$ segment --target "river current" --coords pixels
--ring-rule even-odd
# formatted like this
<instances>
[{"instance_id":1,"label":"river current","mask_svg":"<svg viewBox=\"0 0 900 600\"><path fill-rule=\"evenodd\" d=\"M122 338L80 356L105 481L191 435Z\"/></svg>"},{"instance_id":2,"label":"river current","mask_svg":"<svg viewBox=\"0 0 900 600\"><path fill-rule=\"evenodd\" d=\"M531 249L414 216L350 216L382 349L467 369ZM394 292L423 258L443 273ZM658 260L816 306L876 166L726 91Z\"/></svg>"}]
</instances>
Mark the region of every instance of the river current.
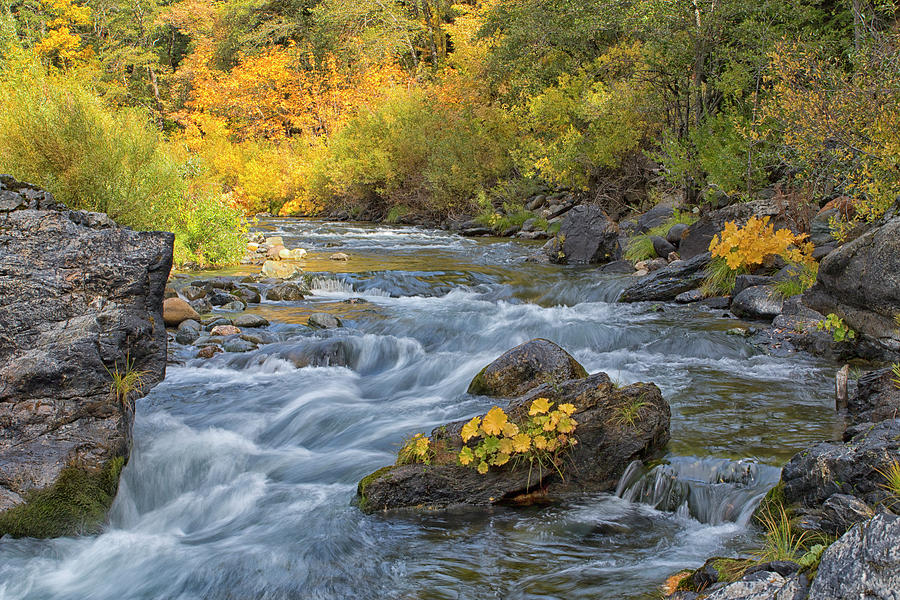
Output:
<instances>
[{"instance_id":1,"label":"river current","mask_svg":"<svg viewBox=\"0 0 900 600\"><path fill-rule=\"evenodd\" d=\"M839 427L833 409L833 364L804 355L771 357L728 331L739 323L722 311L670 304L616 304L614 300L629 278L599 274L597 268L552 266L524 262L539 246L506 240L475 240L418 228L271 219L259 228L311 253L303 269L316 273L313 295L300 302L264 302L249 309L268 318L279 341L250 354L221 354L207 361L193 358L192 349L174 347L166 380L137 403L133 451L105 530L101 535L50 540L0 538L0 600L250 599L637 599L653 592L673 571L700 565L710 555L747 553L759 539L749 522L752 507L778 479L780 466L805 443L833 437ZM649 471L632 466L616 493L577 495L555 505L363 515L353 504L358 479L393 461L403 440L452 420L467 419L492 407L492 400L465 394L470 379L486 364L513 346L537 337L549 338L570 352L589 372L606 371L615 382L656 382L672 407L672 437L666 459ZM298 368L284 356L327 338L337 338L349 365ZM303 324L314 311L332 312L345 321L345 329L316 333ZM338 250L352 256L347 264L327 260ZM244 267L224 274L251 273Z\"/></svg>"}]
</instances>

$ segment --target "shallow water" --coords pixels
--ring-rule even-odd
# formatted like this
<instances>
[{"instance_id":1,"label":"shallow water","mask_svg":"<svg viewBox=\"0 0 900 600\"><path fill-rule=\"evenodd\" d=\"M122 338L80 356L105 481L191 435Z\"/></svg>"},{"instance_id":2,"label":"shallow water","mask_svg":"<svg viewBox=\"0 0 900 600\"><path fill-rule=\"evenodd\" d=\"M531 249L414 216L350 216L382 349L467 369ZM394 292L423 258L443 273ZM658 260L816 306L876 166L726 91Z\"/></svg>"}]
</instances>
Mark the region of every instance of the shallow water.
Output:
<instances>
[{"instance_id":1,"label":"shallow water","mask_svg":"<svg viewBox=\"0 0 900 600\"><path fill-rule=\"evenodd\" d=\"M280 341L248 355L220 355L209 361L194 361L190 349L176 349L166 381L138 403L134 450L104 534L51 541L0 539L0 599L322 599L641 598L674 571L701 564L708 555L745 552L756 540L747 524L752 507L778 477L778 467L807 442L833 437L839 425L831 407L834 365L807 356L769 357L726 331L736 323L721 312L669 305L613 303L626 278L599 275L596 269L539 265L523 261L538 246L502 240L473 240L422 229L278 220L264 223L262 228L310 251L305 271L321 272L314 295L301 302L264 303L251 309L269 318ZM602 370L619 382L654 381L672 405L672 437L666 462L652 470L630 469L618 493L582 495L551 506L364 515L352 505L358 479L393 460L400 443L411 434L487 410L492 401L464 394L476 371L511 347L535 337L551 338L572 353L591 372ZM324 342L339 345L350 367L294 367L289 354ZM310 311L338 313L348 327L338 332L311 332L303 324ZM337 250L353 256L348 264L327 260ZM365 304L343 303L349 297L365 298Z\"/></svg>"}]
</instances>

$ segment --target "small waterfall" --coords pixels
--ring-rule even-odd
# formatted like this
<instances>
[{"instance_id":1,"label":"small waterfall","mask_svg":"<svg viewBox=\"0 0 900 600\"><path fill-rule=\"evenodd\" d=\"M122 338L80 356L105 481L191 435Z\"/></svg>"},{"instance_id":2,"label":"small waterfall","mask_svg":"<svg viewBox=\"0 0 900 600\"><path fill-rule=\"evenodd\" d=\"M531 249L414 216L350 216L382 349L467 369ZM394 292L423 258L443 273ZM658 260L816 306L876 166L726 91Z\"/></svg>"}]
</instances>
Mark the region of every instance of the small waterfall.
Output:
<instances>
[{"instance_id":1,"label":"small waterfall","mask_svg":"<svg viewBox=\"0 0 900 600\"><path fill-rule=\"evenodd\" d=\"M731 461L727 459L676 457L647 471L640 461L635 461L626 469L616 491L617 495L631 502L647 504L659 510L690 517L702 523L713 525L725 523L747 524L754 510L770 488L777 482L780 472L777 468L747 460Z\"/></svg>"}]
</instances>

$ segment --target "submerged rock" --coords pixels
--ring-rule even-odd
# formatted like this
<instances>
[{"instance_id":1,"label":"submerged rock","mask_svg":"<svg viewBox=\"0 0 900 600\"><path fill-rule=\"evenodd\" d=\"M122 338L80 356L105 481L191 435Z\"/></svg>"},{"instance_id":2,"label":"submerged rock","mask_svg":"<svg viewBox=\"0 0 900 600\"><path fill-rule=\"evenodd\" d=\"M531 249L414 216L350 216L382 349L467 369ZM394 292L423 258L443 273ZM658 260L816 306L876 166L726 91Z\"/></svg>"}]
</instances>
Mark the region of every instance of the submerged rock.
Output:
<instances>
[{"instance_id":1,"label":"submerged rock","mask_svg":"<svg viewBox=\"0 0 900 600\"><path fill-rule=\"evenodd\" d=\"M314 328L321 329L331 329L343 327L342 321L338 318L328 313L319 312L311 314L308 318L307 325Z\"/></svg>"},{"instance_id":2,"label":"submerged rock","mask_svg":"<svg viewBox=\"0 0 900 600\"><path fill-rule=\"evenodd\" d=\"M467 393L499 397L512 397L519 396L544 383L557 382L586 377L587 373L583 366L557 344L545 339L535 339L520 345L506 352L479 372L468 387Z\"/></svg>"},{"instance_id":3,"label":"submerged rock","mask_svg":"<svg viewBox=\"0 0 900 600\"><path fill-rule=\"evenodd\" d=\"M524 423L533 400L547 398L559 405L570 402L576 408L573 417L578 423L573 435L578 442L555 467L546 464L543 468L513 461L503 466L493 467L484 475L458 463L458 454L463 445L460 433L465 422L450 423L434 430L430 441L437 452L430 465L418 463L397 465L379 470L361 481L358 490L361 509L368 511L417 506L437 508L460 504L487 505L512 501L529 493L550 494L579 491L604 491L613 489L628 465L635 460L644 460L661 453L669 438L670 408L655 385L642 382L618 389L603 372L588 377L551 385L545 384L510 402L506 410L511 422Z\"/></svg>"},{"instance_id":4,"label":"submerged rock","mask_svg":"<svg viewBox=\"0 0 900 600\"><path fill-rule=\"evenodd\" d=\"M269 326L269 321L261 316L253 314L241 314L232 319L233 325L240 328L257 328Z\"/></svg>"},{"instance_id":5,"label":"submerged rock","mask_svg":"<svg viewBox=\"0 0 900 600\"><path fill-rule=\"evenodd\" d=\"M0 535L48 537L94 531L100 526L117 488L119 472L130 452L134 399L164 378L166 362L166 334L163 318L163 295L172 262L173 234L156 232L139 232L118 227L105 215L66 210L40 189L0 175L0 248L0 401L0 512ZM142 373L143 385L122 399L111 391L111 371Z\"/></svg>"},{"instance_id":6,"label":"submerged rock","mask_svg":"<svg viewBox=\"0 0 900 600\"><path fill-rule=\"evenodd\" d=\"M702 284L707 275L706 269L712 257L708 252L694 257L686 261L676 261L661 269L643 277L623 290L619 297L618 302L663 301L674 300L679 294L696 289Z\"/></svg>"},{"instance_id":7,"label":"submerged rock","mask_svg":"<svg viewBox=\"0 0 900 600\"><path fill-rule=\"evenodd\" d=\"M880 514L868 521L856 525L825 550L809 593L809 600L832 600L840 598L854 599L859 598L886 600L897 600L900 596L900 517L888 514Z\"/></svg>"}]
</instances>

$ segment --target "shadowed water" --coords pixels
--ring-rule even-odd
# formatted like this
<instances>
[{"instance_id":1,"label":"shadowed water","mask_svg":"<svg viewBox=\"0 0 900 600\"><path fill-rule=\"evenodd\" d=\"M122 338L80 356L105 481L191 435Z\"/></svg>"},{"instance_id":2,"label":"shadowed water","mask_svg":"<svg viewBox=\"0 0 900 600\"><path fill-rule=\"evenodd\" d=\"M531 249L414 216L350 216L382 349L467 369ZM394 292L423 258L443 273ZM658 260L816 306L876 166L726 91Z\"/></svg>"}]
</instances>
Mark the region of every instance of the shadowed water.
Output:
<instances>
[{"instance_id":1,"label":"shadowed water","mask_svg":"<svg viewBox=\"0 0 900 600\"><path fill-rule=\"evenodd\" d=\"M690 307L614 304L625 278L598 275L596 269L548 266L523 262L537 246L497 240L468 240L446 233L413 229L274 220L263 227L312 252L303 269L321 273L314 281L315 294L303 302L266 302L252 310L269 318L280 341L253 353L196 361L190 349L176 349L166 381L138 403L134 446L106 531L100 536L48 541L0 539L0 599L326 599L637 598L656 589L666 576L715 554L745 551L756 539L748 524L750 509L778 478L778 469L802 444L834 436L837 425L831 406L832 365L807 357L771 358L726 331L736 324L720 311L702 312ZM602 370L619 382L654 381L672 405L672 440L666 461L652 469L631 467L617 493L576 496L554 506L364 515L352 505L358 479L393 460L400 443L411 434L488 410L492 401L464 394L476 372L511 346L541 336L563 345L591 372ZM343 366L295 367L291 355L325 343L338 350ZM309 313L324 310L340 315L347 327L337 332L312 332L303 325ZM337 250L353 256L347 264L327 260ZM344 303L351 296L369 301L360 305Z\"/></svg>"}]
</instances>

